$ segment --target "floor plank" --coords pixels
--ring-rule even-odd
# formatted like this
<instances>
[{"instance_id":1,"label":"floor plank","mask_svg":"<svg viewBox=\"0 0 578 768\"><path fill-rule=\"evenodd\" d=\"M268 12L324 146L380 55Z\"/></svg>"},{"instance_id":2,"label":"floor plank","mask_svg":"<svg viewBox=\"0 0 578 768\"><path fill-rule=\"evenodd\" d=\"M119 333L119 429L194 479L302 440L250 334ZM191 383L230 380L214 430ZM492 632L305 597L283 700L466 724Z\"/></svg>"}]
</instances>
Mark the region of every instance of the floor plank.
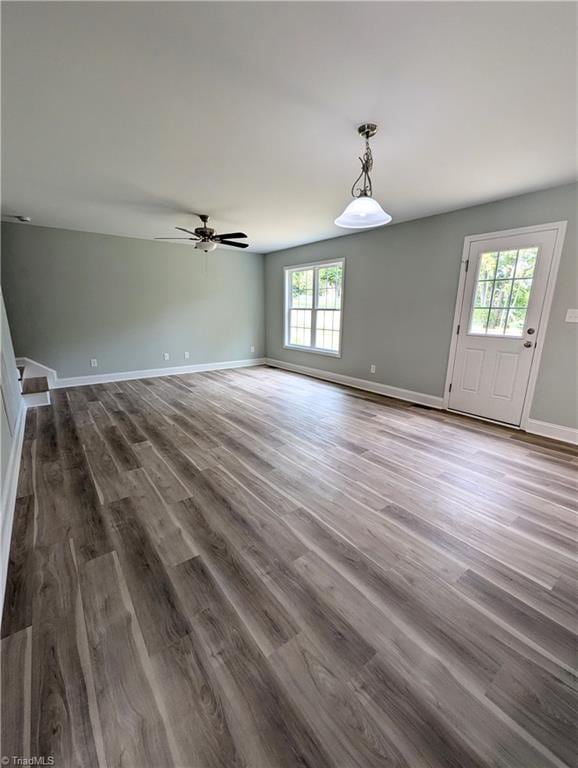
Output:
<instances>
[{"instance_id":1,"label":"floor plank","mask_svg":"<svg viewBox=\"0 0 578 768\"><path fill-rule=\"evenodd\" d=\"M137 506L130 497L110 504L108 509L111 521L112 535L122 570L125 576L148 652L153 653L171 644L190 631L190 623L184 612L165 568L149 537L145 527L139 519Z\"/></svg>"},{"instance_id":2,"label":"floor plank","mask_svg":"<svg viewBox=\"0 0 578 768\"><path fill-rule=\"evenodd\" d=\"M6 637L26 628L32 624L32 605L34 590L34 551L33 547L34 531L34 495L17 498L15 506L11 546L9 559L2 626L2 637Z\"/></svg>"},{"instance_id":3,"label":"floor plank","mask_svg":"<svg viewBox=\"0 0 578 768\"><path fill-rule=\"evenodd\" d=\"M117 561L112 553L90 561L83 566L81 585L91 662L96 688L96 694L106 756L106 766L137 766L141 765L160 766L174 765L166 730L151 685L151 679L144 656L145 652L130 599L122 585L122 577Z\"/></svg>"},{"instance_id":4,"label":"floor plank","mask_svg":"<svg viewBox=\"0 0 578 768\"><path fill-rule=\"evenodd\" d=\"M2 755L18 755L26 758L30 758L30 733L31 683L32 627L29 626L3 639L0 645L2 694L1 721L1 745Z\"/></svg>"},{"instance_id":5,"label":"floor plank","mask_svg":"<svg viewBox=\"0 0 578 768\"><path fill-rule=\"evenodd\" d=\"M575 689L554 678L546 672L538 670L528 664L517 664L511 663L502 668L490 687L487 696L526 730L552 750L552 752L569 765L576 760L576 747L578 731Z\"/></svg>"}]
</instances>

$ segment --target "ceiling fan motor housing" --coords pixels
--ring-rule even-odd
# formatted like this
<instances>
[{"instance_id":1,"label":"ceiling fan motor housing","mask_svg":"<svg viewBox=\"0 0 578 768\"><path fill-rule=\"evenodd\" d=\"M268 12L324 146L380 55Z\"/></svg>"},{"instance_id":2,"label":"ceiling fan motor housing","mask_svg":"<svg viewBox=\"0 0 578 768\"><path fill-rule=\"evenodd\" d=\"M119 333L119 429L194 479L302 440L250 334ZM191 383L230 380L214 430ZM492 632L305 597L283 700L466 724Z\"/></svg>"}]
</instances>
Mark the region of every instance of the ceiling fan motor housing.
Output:
<instances>
[{"instance_id":1,"label":"ceiling fan motor housing","mask_svg":"<svg viewBox=\"0 0 578 768\"><path fill-rule=\"evenodd\" d=\"M215 231L213 228L205 227L197 227L194 231L198 236L204 239L210 239L214 235Z\"/></svg>"}]
</instances>

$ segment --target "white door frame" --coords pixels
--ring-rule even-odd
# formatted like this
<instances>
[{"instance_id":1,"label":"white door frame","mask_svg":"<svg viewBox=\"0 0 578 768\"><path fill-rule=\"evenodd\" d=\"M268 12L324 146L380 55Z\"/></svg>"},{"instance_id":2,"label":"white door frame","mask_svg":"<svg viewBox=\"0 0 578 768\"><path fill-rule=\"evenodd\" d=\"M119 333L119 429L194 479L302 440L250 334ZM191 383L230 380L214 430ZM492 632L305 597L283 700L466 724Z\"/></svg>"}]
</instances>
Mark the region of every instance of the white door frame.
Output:
<instances>
[{"instance_id":1,"label":"white door frame","mask_svg":"<svg viewBox=\"0 0 578 768\"><path fill-rule=\"evenodd\" d=\"M476 242L498 238L555 230L556 236L551 264L548 276L542 312L540 317L539 336L532 362L524 404L519 429L526 430L532 404L553 299L556 282L567 225L567 220L552 223L466 236L464 241L454 317L452 327L452 334L443 400L443 408L449 411L449 388L452 380L456 354L458 337L457 331L462 309L467 272L467 266L471 245Z\"/></svg>"}]
</instances>

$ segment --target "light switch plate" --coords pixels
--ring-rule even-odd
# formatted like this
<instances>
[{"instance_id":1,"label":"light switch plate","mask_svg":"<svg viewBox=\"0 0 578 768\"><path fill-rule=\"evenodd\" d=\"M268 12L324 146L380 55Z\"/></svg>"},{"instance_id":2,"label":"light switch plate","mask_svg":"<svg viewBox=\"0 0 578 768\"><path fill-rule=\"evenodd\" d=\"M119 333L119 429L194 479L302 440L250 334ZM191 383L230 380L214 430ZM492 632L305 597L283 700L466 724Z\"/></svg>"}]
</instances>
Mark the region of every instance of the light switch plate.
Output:
<instances>
[{"instance_id":1,"label":"light switch plate","mask_svg":"<svg viewBox=\"0 0 578 768\"><path fill-rule=\"evenodd\" d=\"M565 321L567 322L574 323L578 323L578 309L568 309L566 315Z\"/></svg>"}]
</instances>

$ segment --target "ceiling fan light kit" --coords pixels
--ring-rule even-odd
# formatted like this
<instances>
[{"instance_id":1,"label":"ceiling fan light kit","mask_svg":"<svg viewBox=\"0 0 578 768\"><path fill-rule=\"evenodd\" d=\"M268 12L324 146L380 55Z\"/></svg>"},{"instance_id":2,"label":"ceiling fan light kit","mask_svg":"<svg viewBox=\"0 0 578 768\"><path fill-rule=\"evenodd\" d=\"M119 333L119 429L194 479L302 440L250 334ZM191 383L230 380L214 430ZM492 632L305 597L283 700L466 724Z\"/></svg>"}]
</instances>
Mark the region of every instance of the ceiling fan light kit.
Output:
<instances>
[{"instance_id":1,"label":"ceiling fan light kit","mask_svg":"<svg viewBox=\"0 0 578 768\"><path fill-rule=\"evenodd\" d=\"M386 225L393 219L372 196L372 184L370 173L373 167L373 159L369 139L374 136L377 131L377 124L367 123L359 126L358 131L359 135L365 138L365 153L360 159L362 170L352 187L351 192L353 199L347 206L341 215L335 220L335 224L343 228L356 229L363 229Z\"/></svg>"},{"instance_id":2,"label":"ceiling fan light kit","mask_svg":"<svg viewBox=\"0 0 578 768\"><path fill-rule=\"evenodd\" d=\"M214 251L217 247L217 243L212 241L206 241L200 240L195 243L194 248L206 252Z\"/></svg>"}]
</instances>

